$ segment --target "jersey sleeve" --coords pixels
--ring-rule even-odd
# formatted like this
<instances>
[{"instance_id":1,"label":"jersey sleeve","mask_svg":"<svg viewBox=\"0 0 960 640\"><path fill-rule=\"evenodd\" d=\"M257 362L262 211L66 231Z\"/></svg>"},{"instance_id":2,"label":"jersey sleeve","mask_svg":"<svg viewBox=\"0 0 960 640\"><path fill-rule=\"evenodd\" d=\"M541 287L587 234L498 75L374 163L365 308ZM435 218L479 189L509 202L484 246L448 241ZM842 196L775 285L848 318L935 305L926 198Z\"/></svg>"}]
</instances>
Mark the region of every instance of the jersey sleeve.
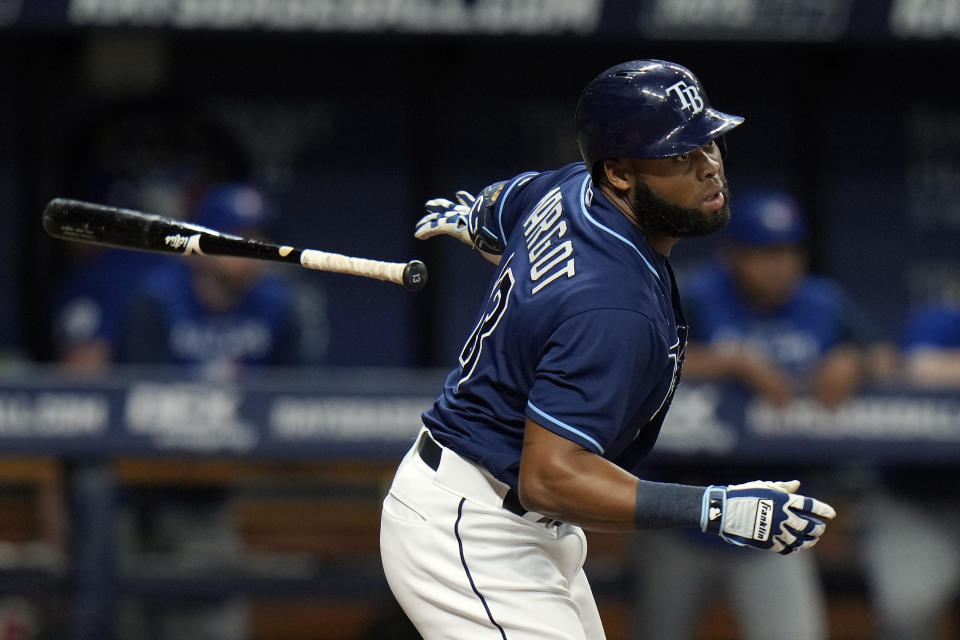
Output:
<instances>
[{"instance_id":1,"label":"jersey sleeve","mask_svg":"<svg viewBox=\"0 0 960 640\"><path fill-rule=\"evenodd\" d=\"M924 349L945 349L960 348L960 311L933 307L929 307L916 313L909 319L901 340L902 347L906 352Z\"/></svg>"},{"instance_id":2,"label":"jersey sleeve","mask_svg":"<svg viewBox=\"0 0 960 640\"><path fill-rule=\"evenodd\" d=\"M545 345L528 398L526 416L538 424L600 455L626 429L641 429L660 407L672 383L673 363L667 343L650 320L636 311L619 309L585 311L562 322L551 334ZM624 393L623 380L631 381L632 391Z\"/></svg>"},{"instance_id":3,"label":"jersey sleeve","mask_svg":"<svg viewBox=\"0 0 960 640\"><path fill-rule=\"evenodd\" d=\"M470 220L470 234L478 248L496 254L501 254L523 211L523 199L520 195L525 185L540 174L533 172L526 172L507 180L491 184L481 191L471 211Z\"/></svg>"}]
</instances>

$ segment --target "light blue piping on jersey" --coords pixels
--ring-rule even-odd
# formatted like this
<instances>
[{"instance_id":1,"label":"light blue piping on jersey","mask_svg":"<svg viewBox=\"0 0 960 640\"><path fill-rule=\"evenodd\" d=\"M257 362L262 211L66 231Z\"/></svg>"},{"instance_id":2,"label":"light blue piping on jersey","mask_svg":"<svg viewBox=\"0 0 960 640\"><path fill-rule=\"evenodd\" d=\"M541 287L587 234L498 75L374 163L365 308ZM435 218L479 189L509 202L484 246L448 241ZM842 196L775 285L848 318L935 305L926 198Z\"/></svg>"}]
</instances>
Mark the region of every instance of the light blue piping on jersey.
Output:
<instances>
[{"instance_id":1,"label":"light blue piping on jersey","mask_svg":"<svg viewBox=\"0 0 960 640\"><path fill-rule=\"evenodd\" d=\"M581 210L587 220L597 227L625 243L633 249L641 258L652 273L660 280L659 273L649 262L643 254L634 243L595 220L587 211L585 200L587 187L591 180L589 175L584 180L581 190L580 197Z\"/></svg>"},{"instance_id":2,"label":"light blue piping on jersey","mask_svg":"<svg viewBox=\"0 0 960 640\"><path fill-rule=\"evenodd\" d=\"M502 213L507 197L512 189L517 186L524 184L538 174L537 172L527 172L519 176L507 187L500 200L500 204L497 210L497 221L500 232L500 240L505 248L507 241L502 222Z\"/></svg>"},{"instance_id":3,"label":"light blue piping on jersey","mask_svg":"<svg viewBox=\"0 0 960 640\"><path fill-rule=\"evenodd\" d=\"M581 431L554 418L541 410L534 405L528 400L528 406L539 415L548 420L553 424L579 436L588 441L596 447L601 455L604 453L604 448L595 440Z\"/></svg>"}]
</instances>

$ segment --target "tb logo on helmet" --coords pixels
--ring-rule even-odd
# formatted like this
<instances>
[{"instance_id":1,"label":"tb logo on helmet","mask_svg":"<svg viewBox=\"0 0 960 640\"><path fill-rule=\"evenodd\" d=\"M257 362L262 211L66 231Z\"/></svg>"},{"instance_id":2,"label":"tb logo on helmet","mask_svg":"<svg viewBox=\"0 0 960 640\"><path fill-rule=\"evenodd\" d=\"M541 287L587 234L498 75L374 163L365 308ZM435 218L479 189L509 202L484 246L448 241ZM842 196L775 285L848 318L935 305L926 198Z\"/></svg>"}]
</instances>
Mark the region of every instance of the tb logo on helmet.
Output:
<instances>
[{"instance_id":1,"label":"tb logo on helmet","mask_svg":"<svg viewBox=\"0 0 960 640\"><path fill-rule=\"evenodd\" d=\"M666 93L669 94L674 90L681 103L681 108L693 110L691 116L696 114L703 110L704 106L704 101L700 95L698 88L695 86L688 86L682 79L666 89Z\"/></svg>"}]
</instances>

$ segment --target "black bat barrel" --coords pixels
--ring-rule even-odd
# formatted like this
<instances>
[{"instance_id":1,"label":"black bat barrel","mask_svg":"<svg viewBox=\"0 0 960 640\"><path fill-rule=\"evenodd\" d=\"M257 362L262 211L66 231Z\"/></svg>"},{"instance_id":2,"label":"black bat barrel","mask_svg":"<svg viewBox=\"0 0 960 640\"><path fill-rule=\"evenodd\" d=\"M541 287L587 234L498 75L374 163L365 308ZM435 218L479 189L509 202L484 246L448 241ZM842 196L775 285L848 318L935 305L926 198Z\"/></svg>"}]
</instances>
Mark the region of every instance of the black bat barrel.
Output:
<instances>
[{"instance_id":1,"label":"black bat barrel","mask_svg":"<svg viewBox=\"0 0 960 640\"><path fill-rule=\"evenodd\" d=\"M169 253L223 255L263 259L275 261L299 263L300 250L221 233L216 230L154 214L71 199L57 198L48 202L43 215L43 225L46 232L52 236L63 239L128 249Z\"/></svg>"}]
</instances>

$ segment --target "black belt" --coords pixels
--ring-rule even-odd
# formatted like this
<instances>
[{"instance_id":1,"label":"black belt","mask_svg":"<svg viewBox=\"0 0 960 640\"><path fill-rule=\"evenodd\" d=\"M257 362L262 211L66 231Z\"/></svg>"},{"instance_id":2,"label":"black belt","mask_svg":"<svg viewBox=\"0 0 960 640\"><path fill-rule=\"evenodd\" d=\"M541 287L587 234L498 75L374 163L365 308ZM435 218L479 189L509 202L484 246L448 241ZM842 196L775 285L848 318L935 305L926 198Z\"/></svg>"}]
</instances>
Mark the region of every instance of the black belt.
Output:
<instances>
[{"instance_id":1,"label":"black belt","mask_svg":"<svg viewBox=\"0 0 960 640\"><path fill-rule=\"evenodd\" d=\"M419 455L424 462L435 471L438 470L440 461L442 454L442 448L429 435L425 434L420 438L419 451ZM503 500L503 508L521 517L522 517L528 512L522 505L515 491L509 488Z\"/></svg>"}]
</instances>

